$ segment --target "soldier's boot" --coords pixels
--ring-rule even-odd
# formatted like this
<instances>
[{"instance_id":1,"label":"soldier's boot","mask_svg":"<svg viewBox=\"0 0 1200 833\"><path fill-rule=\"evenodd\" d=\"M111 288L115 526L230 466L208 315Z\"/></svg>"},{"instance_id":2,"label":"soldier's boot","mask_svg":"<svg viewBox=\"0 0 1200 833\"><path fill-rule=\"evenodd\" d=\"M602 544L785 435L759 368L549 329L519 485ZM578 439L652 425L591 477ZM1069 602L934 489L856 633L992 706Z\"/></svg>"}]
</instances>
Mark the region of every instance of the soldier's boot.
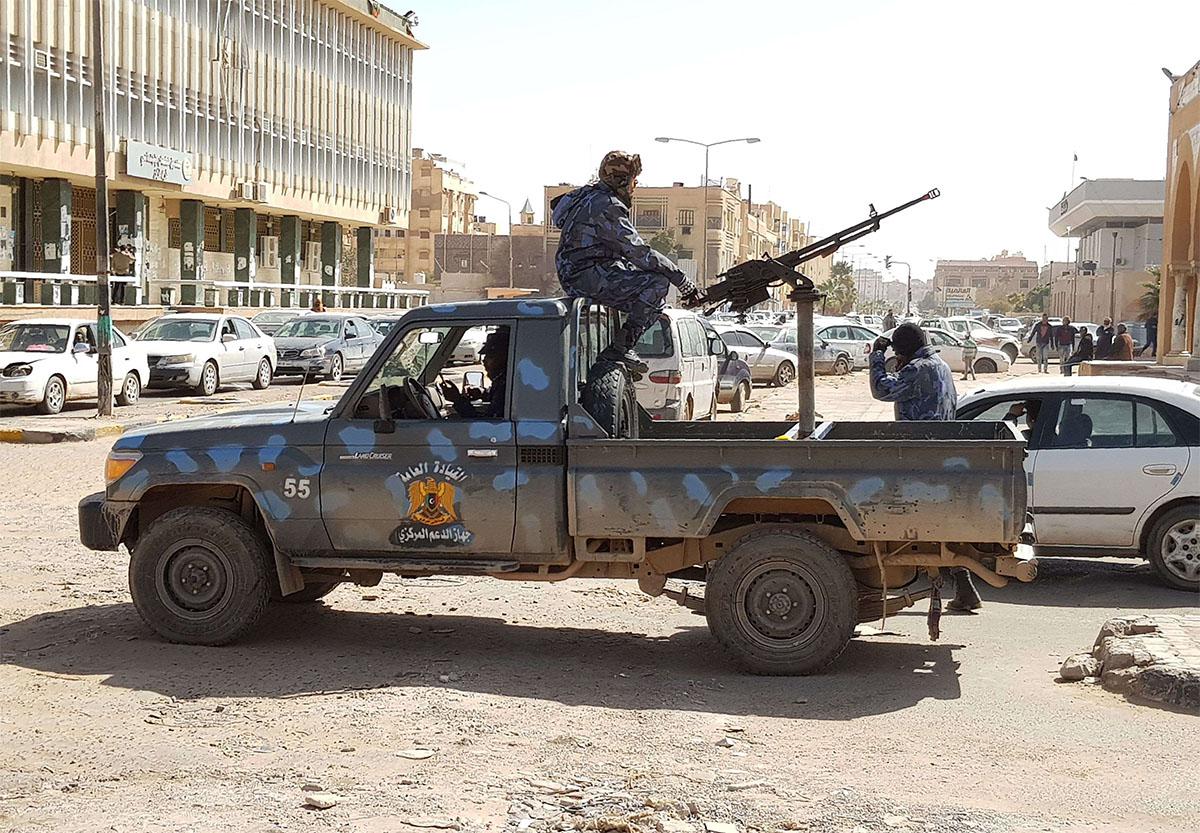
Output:
<instances>
[{"instance_id":1,"label":"soldier's boot","mask_svg":"<svg viewBox=\"0 0 1200 833\"><path fill-rule=\"evenodd\" d=\"M955 581L955 596L946 606L947 611L964 612L970 612L982 608L982 601L973 583L971 573L964 568L959 568L952 571Z\"/></svg>"},{"instance_id":2,"label":"soldier's boot","mask_svg":"<svg viewBox=\"0 0 1200 833\"><path fill-rule=\"evenodd\" d=\"M611 344L600 354L599 358L623 364L636 380L648 372L648 365L642 361L633 348L634 344L628 321L618 329Z\"/></svg>"}]
</instances>

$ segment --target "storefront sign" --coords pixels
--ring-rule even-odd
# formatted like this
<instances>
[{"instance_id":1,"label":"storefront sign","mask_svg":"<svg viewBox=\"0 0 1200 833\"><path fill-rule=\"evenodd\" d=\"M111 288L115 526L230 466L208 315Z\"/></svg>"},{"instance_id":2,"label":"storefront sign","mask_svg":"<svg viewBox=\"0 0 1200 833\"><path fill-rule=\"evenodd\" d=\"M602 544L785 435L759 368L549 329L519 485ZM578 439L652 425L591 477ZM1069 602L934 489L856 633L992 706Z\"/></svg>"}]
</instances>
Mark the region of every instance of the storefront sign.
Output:
<instances>
[{"instance_id":1,"label":"storefront sign","mask_svg":"<svg viewBox=\"0 0 1200 833\"><path fill-rule=\"evenodd\" d=\"M942 287L943 306L947 308L964 309L969 309L974 307L974 303L975 291L973 287Z\"/></svg>"},{"instance_id":2,"label":"storefront sign","mask_svg":"<svg viewBox=\"0 0 1200 833\"><path fill-rule=\"evenodd\" d=\"M161 182L183 185L192 183L192 158L190 154L169 148L146 144L135 140L125 140L126 171L127 175Z\"/></svg>"}]
</instances>

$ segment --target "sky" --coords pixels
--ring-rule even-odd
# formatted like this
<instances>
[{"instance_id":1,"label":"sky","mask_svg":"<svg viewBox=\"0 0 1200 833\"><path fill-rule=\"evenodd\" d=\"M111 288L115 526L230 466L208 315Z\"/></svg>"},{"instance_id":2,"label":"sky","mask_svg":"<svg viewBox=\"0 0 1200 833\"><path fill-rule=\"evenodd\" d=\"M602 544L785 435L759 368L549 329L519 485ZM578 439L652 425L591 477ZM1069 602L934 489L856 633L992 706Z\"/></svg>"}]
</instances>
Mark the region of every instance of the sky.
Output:
<instances>
[{"instance_id":1,"label":"sky","mask_svg":"<svg viewBox=\"0 0 1200 833\"><path fill-rule=\"evenodd\" d=\"M464 163L463 171L478 187L508 199L516 212L527 197L541 215L543 185L587 182L605 152L616 147L642 154L644 185L700 184L704 150L695 146L653 141L660 134L707 142L755 135L762 142L713 148L709 174L752 184L754 201L774 200L822 236L864 218L870 202L881 211L938 187L943 196L890 219L855 252L866 266L885 255L911 263L914 277L931 277L936 258L976 258L1020 250L1038 262L1066 257L1067 243L1047 230L1047 210L1072 183L1072 155L1078 154L1074 177L1160 179L1164 176L1169 83L1159 67L1180 73L1200 59L1200 1L950 2L710 2L706 0L558 0L437 0L418 12L417 37L431 47L414 57L413 144ZM502 223L508 213L504 205L481 197L477 210Z\"/></svg>"}]
</instances>

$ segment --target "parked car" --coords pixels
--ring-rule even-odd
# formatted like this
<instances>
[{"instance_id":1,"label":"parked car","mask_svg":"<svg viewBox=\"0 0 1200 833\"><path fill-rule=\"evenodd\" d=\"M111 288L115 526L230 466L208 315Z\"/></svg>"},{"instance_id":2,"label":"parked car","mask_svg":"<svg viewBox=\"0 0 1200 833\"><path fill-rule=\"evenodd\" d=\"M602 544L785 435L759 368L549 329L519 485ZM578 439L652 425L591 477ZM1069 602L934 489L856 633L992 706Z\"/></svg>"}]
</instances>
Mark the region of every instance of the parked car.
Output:
<instances>
[{"instance_id":1,"label":"parked car","mask_svg":"<svg viewBox=\"0 0 1200 833\"><path fill-rule=\"evenodd\" d=\"M923 327L930 343L953 372L962 373L965 367L962 341L954 334L938 328ZM1011 365L1007 353L978 343L974 369L977 374L989 374L1009 371ZM891 347L885 354L885 369L889 372L896 372L897 360ZM887 337L892 339L895 329L883 333Z\"/></svg>"},{"instance_id":2,"label":"parked car","mask_svg":"<svg viewBox=\"0 0 1200 833\"><path fill-rule=\"evenodd\" d=\"M387 335L391 330L402 319L403 314L390 313L371 317L368 321L375 330L379 333L382 338L386 338Z\"/></svg>"},{"instance_id":3,"label":"parked car","mask_svg":"<svg viewBox=\"0 0 1200 833\"><path fill-rule=\"evenodd\" d=\"M868 364L868 360L872 344L879 335L879 331L844 319L831 318L814 320L814 334L835 348L844 350L851 355L854 368L865 368Z\"/></svg>"},{"instance_id":4,"label":"parked car","mask_svg":"<svg viewBox=\"0 0 1200 833\"><path fill-rule=\"evenodd\" d=\"M455 347L451 355L448 364L476 364L480 362L480 351L489 332L490 328L474 327L465 332L463 337Z\"/></svg>"},{"instance_id":5,"label":"parked car","mask_svg":"<svg viewBox=\"0 0 1200 833\"><path fill-rule=\"evenodd\" d=\"M94 321L62 318L14 320L0 328L0 403L32 405L42 414L58 414L67 401L96 398L98 390L97 338ZM113 388L118 405L133 405L139 400L142 389L149 383L150 373L145 352L114 327L112 333L112 358Z\"/></svg>"},{"instance_id":6,"label":"parked car","mask_svg":"<svg viewBox=\"0 0 1200 833\"><path fill-rule=\"evenodd\" d=\"M924 328L932 327L948 331L961 338L969 332L978 345L1002 350L1008 358L1010 364L1014 363L1021 352L1021 345L1016 338L1006 333L997 332L986 327L977 320L966 316L953 316L949 317L929 318L922 319L921 324Z\"/></svg>"},{"instance_id":7,"label":"parked car","mask_svg":"<svg viewBox=\"0 0 1200 833\"><path fill-rule=\"evenodd\" d=\"M637 341L636 352L649 367L649 371L635 386L638 403L656 420L690 420L698 417L709 419L715 418L718 393L718 365L726 350L720 339L711 339L698 314L668 307L656 323Z\"/></svg>"},{"instance_id":8,"label":"parked car","mask_svg":"<svg viewBox=\"0 0 1200 833\"><path fill-rule=\"evenodd\" d=\"M286 322L275 334L275 346L278 353L277 375L296 375L321 376L332 381L339 381L346 372L354 373L363 367L383 338L368 320L359 315L336 313L315 313Z\"/></svg>"},{"instance_id":9,"label":"parked car","mask_svg":"<svg viewBox=\"0 0 1200 833\"><path fill-rule=\"evenodd\" d=\"M1014 421L1026 436L1028 445L1025 466L1030 486L1029 503L1038 554L1086 556L1140 555L1150 561L1160 578L1170 586L1195 592L1200 586L1200 478L1195 475L1200 462L1200 386L1168 379L1106 376L1083 377L1031 376L982 389L959 399L958 419Z\"/></svg>"},{"instance_id":10,"label":"parked car","mask_svg":"<svg viewBox=\"0 0 1200 833\"><path fill-rule=\"evenodd\" d=\"M730 350L726 344L724 355L719 357L718 378L718 404L729 405L732 412L737 413L744 411L752 395L753 379L749 366L736 350ZM711 324L702 320L708 339L721 338Z\"/></svg>"},{"instance_id":11,"label":"parked car","mask_svg":"<svg viewBox=\"0 0 1200 833\"><path fill-rule=\"evenodd\" d=\"M1025 330L1025 326L1020 319L1013 317L997 315L989 315L984 318L983 322L985 326L994 331L1007 334L1020 341Z\"/></svg>"},{"instance_id":12,"label":"parked car","mask_svg":"<svg viewBox=\"0 0 1200 833\"><path fill-rule=\"evenodd\" d=\"M273 340L244 317L209 313L166 314L142 330L138 340L139 347L145 351L150 370L150 387L190 387L203 396L213 395L221 385L236 382L251 382L256 389L265 389L270 385L276 368L276 350Z\"/></svg>"},{"instance_id":13,"label":"parked car","mask_svg":"<svg viewBox=\"0 0 1200 833\"><path fill-rule=\"evenodd\" d=\"M295 318L309 314L307 310L295 309L273 309L261 312L253 316L250 320L265 334L273 336L278 329L285 323Z\"/></svg>"},{"instance_id":14,"label":"parked car","mask_svg":"<svg viewBox=\"0 0 1200 833\"><path fill-rule=\"evenodd\" d=\"M814 372L819 375L843 375L850 372L853 367L853 359L848 351L837 348L817 338L814 345ZM746 327L771 347L785 351L794 357L796 353L796 329L794 325L787 326L755 327ZM792 368L792 376L784 382L777 381L777 384L785 384L794 378L794 368Z\"/></svg>"},{"instance_id":15,"label":"parked car","mask_svg":"<svg viewBox=\"0 0 1200 833\"><path fill-rule=\"evenodd\" d=\"M796 361L793 353L769 345L748 326L717 325L715 328L724 344L738 353L739 357L749 366L753 381L781 386L791 383L796 377Z\"/></svg>"}]
</instances>

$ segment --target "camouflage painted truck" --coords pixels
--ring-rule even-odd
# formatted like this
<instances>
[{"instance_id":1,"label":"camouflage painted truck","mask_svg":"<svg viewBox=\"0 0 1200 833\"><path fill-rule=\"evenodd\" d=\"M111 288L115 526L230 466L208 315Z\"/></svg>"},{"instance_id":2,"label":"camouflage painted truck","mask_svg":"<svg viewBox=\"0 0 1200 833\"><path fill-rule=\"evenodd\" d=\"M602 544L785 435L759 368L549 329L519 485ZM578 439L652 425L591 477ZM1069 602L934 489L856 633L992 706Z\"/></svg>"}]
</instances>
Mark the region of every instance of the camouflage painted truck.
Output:
<instances>
[{"instance_id":1,"label":"camouflage painted truck","mask_svg":"<svg viewBox=\"0 0 1200 833\"><path fill-rule=\"evenodd\" d=\"M107 489L80 501L81 540L93 550L129 549L131 598L147 624L168 641L212 645L232 642L250 630L272 601L314 601L342 582L374 586L384 575L474 574L509 581L552 582L582 578L636 581L644 592L702 608L714 636L745 669L764 674L803 674L826 667L844 650L858 622L874 620L932 594L915 588L918 578L955 565L965 567L994 587L1034 578L1035 566L1019 547L1027 509L1022 440L1004 423L826 423L808 440L778 439L793 425L776 422L649 422L637 408L631 381L620 366L597 360L616 326L616 316L604 308L552 299L427 306L407 314L335 405L304 403L192 419L130 431L116 441L106 463ZM462 417L444 401L439 381L461 338L475 326L507 332L506 380L489 418ZM681 349L723 351L722 344L700 340Z\"/></svg>"}]
</instances>

